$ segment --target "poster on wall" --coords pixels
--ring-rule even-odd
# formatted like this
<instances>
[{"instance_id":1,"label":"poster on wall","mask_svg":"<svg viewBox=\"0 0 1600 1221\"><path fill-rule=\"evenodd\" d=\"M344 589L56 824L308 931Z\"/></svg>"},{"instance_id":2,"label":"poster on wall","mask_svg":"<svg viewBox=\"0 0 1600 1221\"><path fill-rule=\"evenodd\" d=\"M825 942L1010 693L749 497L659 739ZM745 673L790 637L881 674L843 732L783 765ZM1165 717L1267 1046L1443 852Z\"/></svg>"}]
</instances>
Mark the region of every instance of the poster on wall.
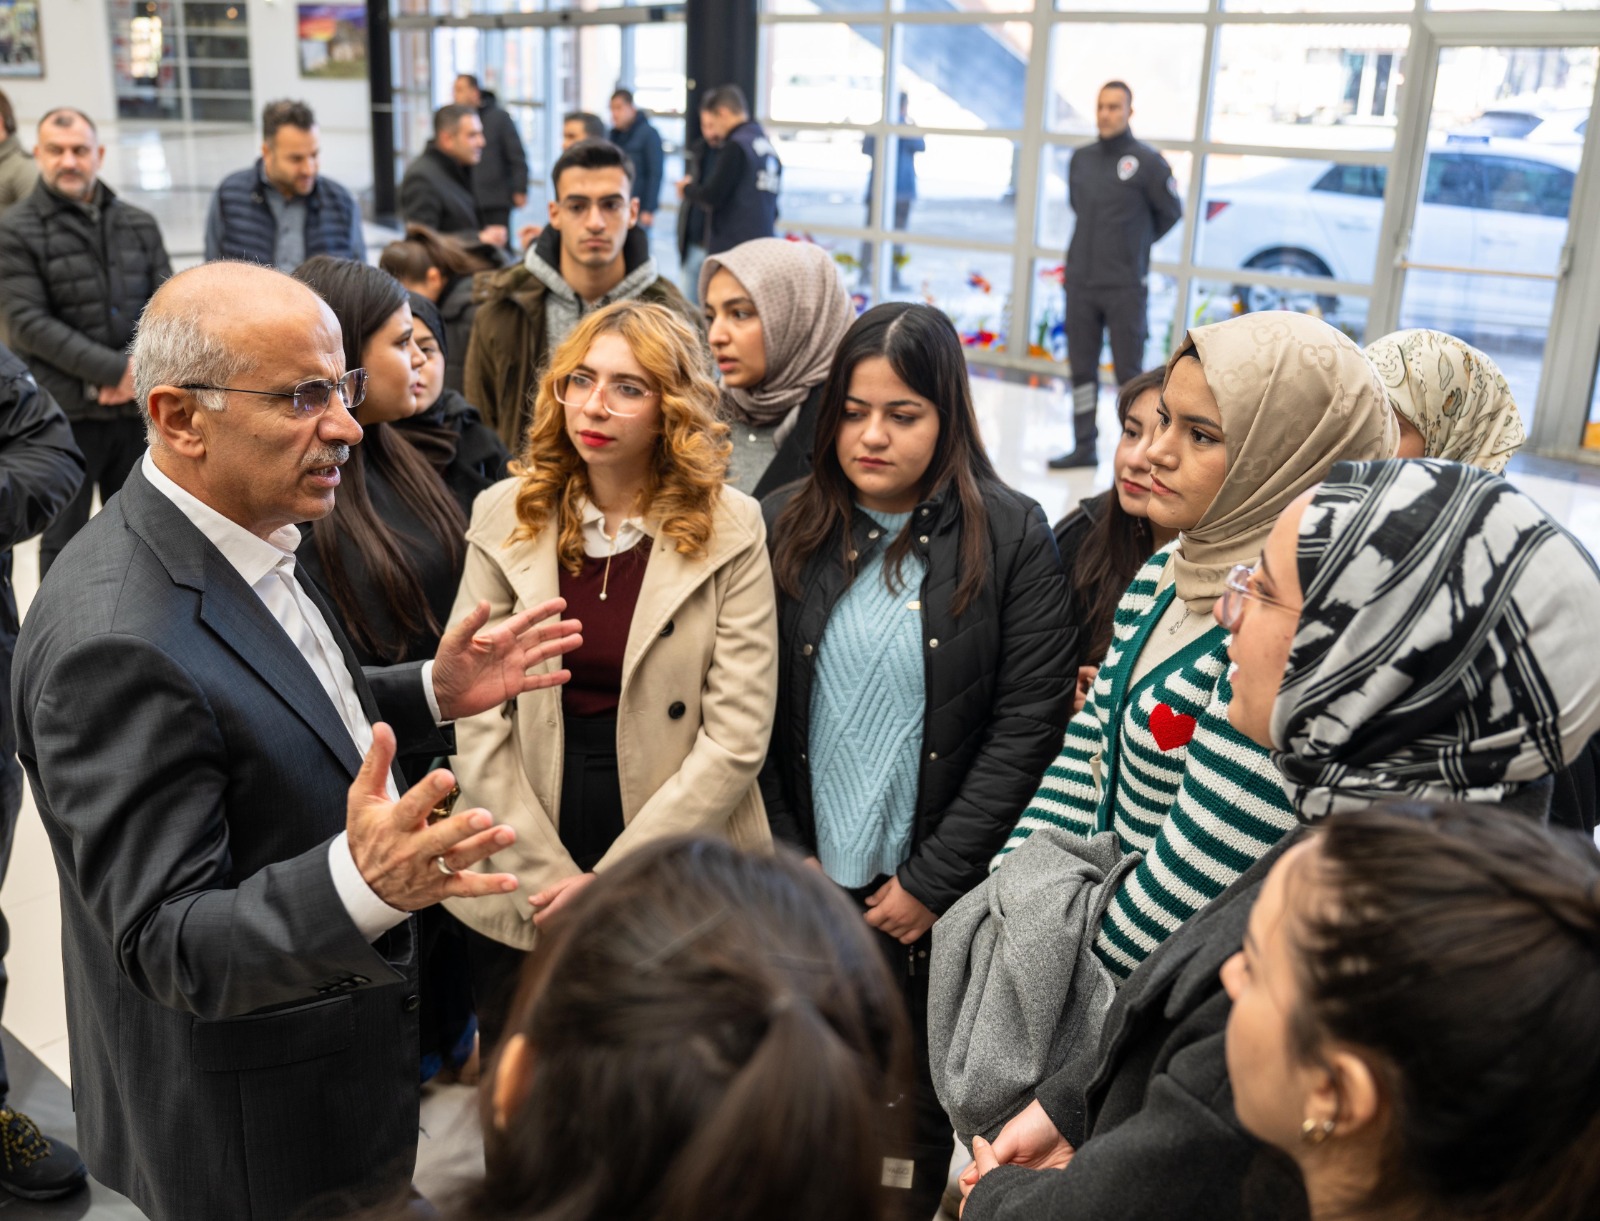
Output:
<instances>
[{"instance_id":1,"label":"poster on wall","mask_svg":"<svg viewBox=\"0 0 1600 1221\"><path fill-rule=\"evenodd\" d=\"M336 79L363 79L367 76L366 7L360 4L300 4L298 8L298 31L300 74L303 78Z\"/></svg>"},{"instance_id":2,"label":"poster on wall","mask_svg":"<svg viewBox=\"0 0 1600 1221\"><path fill-rule=\"evenodd\" d=\"M24 77L41 78L44 76L38 0L0 0L0 77Z\"/></svg>"}]
</instances>

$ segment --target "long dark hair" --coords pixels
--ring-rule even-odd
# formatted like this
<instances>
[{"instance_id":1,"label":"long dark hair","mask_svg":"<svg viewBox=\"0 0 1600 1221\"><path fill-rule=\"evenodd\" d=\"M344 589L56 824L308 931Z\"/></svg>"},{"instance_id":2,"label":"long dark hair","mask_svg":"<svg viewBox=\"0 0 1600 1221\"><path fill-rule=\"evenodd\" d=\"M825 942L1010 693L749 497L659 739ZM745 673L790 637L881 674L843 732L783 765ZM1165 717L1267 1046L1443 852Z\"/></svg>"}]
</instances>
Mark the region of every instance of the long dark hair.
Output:
<instances>
[{"instance_id":1,"label":"long dark hair","mask_svg":"<svg viewBox=\"0 0 1600 1221\"><path fill-rule=\"evenodd\" d=\"M1130 515L1122 507L1114 485L1103 512L1082 543L1071 579L1075 603L1084 609L1081 631L1087 642L1086 658L1097 665L1109 652L1116 608L1127 586L1155 550L1153 530L1148 519ZM1118 425L1124 425L1135 401L1148 390L1162 388L1165 368L1155 368L1138 374L1119 389L1117 405Z\"/></svg>"},{"instance_id":2,"label":"long dark hair","mask_svg":"<svg viewBox=\"0 0 1600 1221\"><path fill-rule=\"evenodd\" d=\"M365 426L362 442L350 450L333 512L313 525L314 543L345 629L366 652L391 663L405 660L407 639L426 632L438 635L443 629L428 603L417 569L407 554L408 543L376 512L367 487L367 468L390 485L426 527L454 566L464 557L466 519L458 503L425 457L383 423ZM341 324L346 368L360 368L367 342L408 299L405 288L388 273L358 262L318 254L300 265L293 276L313 289L327 302ZM358 586L341 556L339 538L349 538L404 639L388 637L367 618Z\"/></svg>"},{"instance_id":3,"label":"long dark hair","mask_svg":"<svg viewBox=\"0 0 1600 1221\"><path fill-rule=\"evenodd\" d=\"M494 268L495 263L453 236L440 233L424 225L413 223L406 226L404 238L387 244L380 255L379 268L401 280L416 283L424 281L429 268L437 268L443 275L447 285L459 277Z\"/></svg>"},{"instance_id":4,"label":"long dark hair","mask_svg":"<svg viewBox=\"0 0 1600 1221\"><path fill-rule=\"evenodd\" d=\"M1302 996L1291 1024L1292 1047L1308 1063L1329 1040L1357 1049L1372 1066L1389 1116L1375 1192L1357 1206L1364 1216L1391 1212L1421 1221L1576 1221L1594 1216L1600 1190L1600 860L1592 841L1545 830L1533 821L1494 807L1398 803L1329 818L1312 862L1316 883L1295 937Z\"/></svg>"},{"instance_id":5,"label":"long dark hair","mask_svg":"<svg viewBox=\"0 0 1600 1221\"><path fill-rule=\"evenodd\" d=\"M833 360L819 407L812 472L774 525L774 568L778 589L791 598L801 597L804 571L812 556L825 546L837 547L846 572L853 580L855 566L848 552L855 491L838 460L836 443L854 370L862 361L880 356L887 360L895 375L918 395L935 404L939 414L939 434L921 494L925 500L953 487L961 509L958 582L951 609L959 618L984 588L991 551L983 489L1000 481L981 443L960 337L944 313L924 304L892 302L869 309L846 331ZM914 532L909 524L885 554L885 577L892 589L900 581L900 567L911 550Z\"/></svg>"},{"instance_id":6,"label":"long dark hair","mask_svg":"<svg viewBox=\"0 0 1600 1221\"><path fill-rule=\"evenodd\" d=\"M678 839L645 848L598 877L533 953L508 1033L526 1038L534 1064L525 1103L486 1133L486 1177L451 1215L461 1221L811 1221L883 1221L889 1214L881 1180L883 1155L908 1077L909 1047L902 999L867 928L839 890L789 852L756 856L714 839Z\"/></svg>"}]
</instances>

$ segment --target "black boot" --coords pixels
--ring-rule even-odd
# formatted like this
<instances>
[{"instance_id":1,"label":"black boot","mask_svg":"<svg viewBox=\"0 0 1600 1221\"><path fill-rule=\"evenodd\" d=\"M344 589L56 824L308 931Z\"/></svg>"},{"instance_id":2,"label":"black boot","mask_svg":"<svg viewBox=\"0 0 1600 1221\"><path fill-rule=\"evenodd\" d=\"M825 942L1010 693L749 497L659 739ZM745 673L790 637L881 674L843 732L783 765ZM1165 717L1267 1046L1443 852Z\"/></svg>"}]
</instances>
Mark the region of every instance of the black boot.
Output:
<instances>
[{"instance_id":1,"label":"black boot","mask_svg":"<svg viewBox=\"0 0 1600 1221\"><path fill-rule=\"evenodd\" d=\"M87 1181L87 1170L76 1150L63 1142L45 1137L29 1117L7 1107L0 1107L0 1187L20 1198L32 1200L50 1200L70 1194L82 1188Z\"/></svg>"},{"instance_id":2,"label":"black boot","mask_svg":"<svg viewBox=\"0 0 1600 1221\"><path fill-rule=\"evenodd\" d=\"M1047 464L1050 470L1063 470L1095 467L1098 463L1096 415L1098 390L1097 385L1088 384L1073 387L1075 443L1072 451L1049 460Z\"/></svg>"}]
</instances>

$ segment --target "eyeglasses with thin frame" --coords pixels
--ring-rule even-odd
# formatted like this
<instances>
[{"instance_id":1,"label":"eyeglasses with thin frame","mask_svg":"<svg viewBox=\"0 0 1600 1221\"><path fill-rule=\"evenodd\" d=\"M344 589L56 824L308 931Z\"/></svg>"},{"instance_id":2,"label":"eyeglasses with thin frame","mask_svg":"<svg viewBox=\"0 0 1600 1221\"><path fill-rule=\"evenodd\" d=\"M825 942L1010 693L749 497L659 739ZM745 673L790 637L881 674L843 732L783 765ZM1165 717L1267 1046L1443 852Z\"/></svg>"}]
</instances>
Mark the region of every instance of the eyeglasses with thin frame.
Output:
<instances>
[{"instance_id":1,"label":"eyeglasses with thin frame","mask_svg":"<svg viewBox=\"0 0 1600 1221\"><path fill-rule=\"evenodd\" d=\"M585 220L592 208L598 207L605 219L614 219L620 217L627 209L629 201L621 196L608 196L595 200L580 196L563 198L557 202L557 207L575 222Z\"/></svg>"},{"instance_id":2,"label":"eyeglasses with thin frame","mask_svg":"<svg viewBox=\"0 0 1600 1221\"><path fill-rule=\"evenodd\" d=\"M575 409L585 407L599 390L602 406L609 415L627 419L638 414L659 395L633 382L615 382L602 380L585 373L576 372L556 381L555 398L565 406Z\"/></svg>"},{"instance_id":3,"label":"eyeglasses with thin frame","mask_svg":"<svg viewBox=\"0 0 1600 1221\"><path fill-rule=\"evenodd\" d=\"M194 383L181 384L178 388L193 391L216 391L291 399L293 411L297 417L304 419L318 418L326 412L336 389L346 409L352 411L364 401L368 378L367 372L363 367L348 371L338 382L328 379L310 379L299 383L290 390L279 391L250 389Z\"/></svg>"},{"instance_id":4,"label":"eyeglasses with thin frame","mask_svg":"<svg viewBox=\"0 0 1600 1221\"><path fill-rule=\"evenodd\" d=\"M1219 604L1219 621L1228 632L1236 632L1241 621L1244 601L1249 599L1299 616L1301 608L1271 598L1252 588L1250 582L1257 572L1257 566L1242 563L1232 566L1224 581L1225 589Z\"/></svg>"}]
</instances>

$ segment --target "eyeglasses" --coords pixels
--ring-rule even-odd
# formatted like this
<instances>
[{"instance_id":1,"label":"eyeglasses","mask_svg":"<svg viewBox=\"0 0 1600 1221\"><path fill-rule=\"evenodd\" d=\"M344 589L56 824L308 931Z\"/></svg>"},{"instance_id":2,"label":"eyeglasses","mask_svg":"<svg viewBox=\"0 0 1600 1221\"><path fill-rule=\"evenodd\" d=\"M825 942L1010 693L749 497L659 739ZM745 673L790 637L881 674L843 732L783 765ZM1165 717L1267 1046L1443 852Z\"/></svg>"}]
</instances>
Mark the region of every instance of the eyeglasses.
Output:
<instances>
[{"instance_id":1,"label":"eyeglasses","mask_svg":"<svg viewBox=\"0 0 1600 1221\"><path fill-rule=\"evenodd\" d=\"M318 418L325 413L336 389L346 409L352 411L364 401L368 378L367 372L363 367L348 372L336 382L328 379L312 379L300 382L290 391L267 391L194 383L181 384L178 389L216 391L291 399L294 414L303 419Z\"/></svg>"},{"instance_id":2,"label":"eyeglasses","mask_svg":"<svg viewBox=\"0 0 1600 1221\"><path fill-rule=\"evenodd\" d=\"M575 221L585 220L592 208L598 208L605 219L614 219L621 216L627 209L629 201L621 196L608 196L595 201L584 197L570 197L560 200L557 205L567 216Z\"/></svg>"},{"instance_id":3,"label":"eyeglasses","mask_svg":"<svg viewBox=\"0 0 1600 1221\"><path fill-rule=\"evenodd\" d=\"M583 373L573 373L555 383L555 398L569 408L582 408L590 402L598 388L602 405L609 415L624 418L635 416L657 397L657 392L648 390L632 382L605 382Z\"/></svg>"},{"instance_id":4,"label":"eyeglasses","mask_svg":"<svg viewBox=\"0 0 1600 1221\"><path fill-rule=\"evenodd\" d=\"M1217 617L1222 626L1231 633L1237 631L1242 618L1244 601L1249 599L1299 616L1301 608L1268 597L1251 588L1250 582L1257 570L1256 565L1236 564L1229 572L1224 581L1225 590L1218 604Z\"/></svg>"}]
</instances>

